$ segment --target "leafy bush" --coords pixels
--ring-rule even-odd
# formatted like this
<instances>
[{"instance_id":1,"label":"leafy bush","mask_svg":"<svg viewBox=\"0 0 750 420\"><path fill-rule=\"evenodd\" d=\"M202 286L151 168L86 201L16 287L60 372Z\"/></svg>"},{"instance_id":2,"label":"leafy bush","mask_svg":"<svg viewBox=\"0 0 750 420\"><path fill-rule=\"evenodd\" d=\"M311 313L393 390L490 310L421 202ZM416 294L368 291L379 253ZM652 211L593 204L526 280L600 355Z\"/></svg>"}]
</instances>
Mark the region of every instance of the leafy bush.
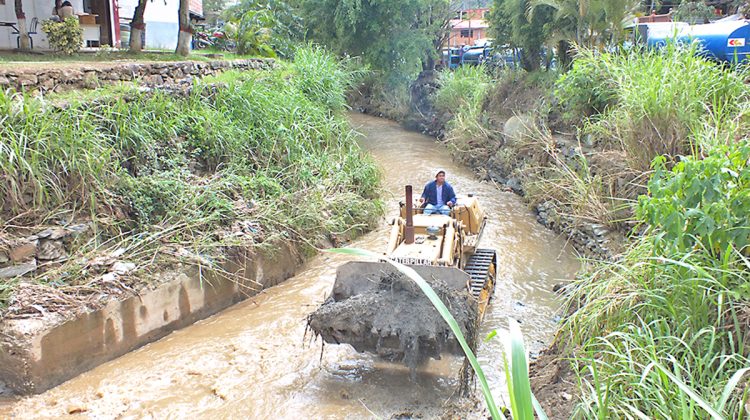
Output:
<instances>
[{"instance_id":1,"label":"leafy bush","mask_svg":"<svg viewBox=\"0 0 750 420\"><path fill-rule=\"evenodd\" d=\"M592 50L582 49L576 58L570 71L561 75L555 85L555 95L559 102L563 111L563 116L568 122L579 123L584 119L604 112L616 103L617 98L616 81L609 72L611 65L611 56L607 54L601 54Z\"/></svg>"},{"instance_id":2,"label":"leafy bush","mask_svg":"<svg viewBox=\"0 0 750 420\"><path fill-rule=\"evenodd\" d=\"M639 205L640 217L659 231L661 238L678 251L685 252L694 248L697 244L717 256L734 246L743 252L750 243L750 146L744 142L727 148L718 148L704 159L693 157L685 157L669 172L664 157L659 157L654 162L655 172L648 185L650 197L641 197Z\"/></svg>"},{"instance_id":3,"label":"leafy bush","mask_svg":"<svg viewBox=\"0 0 750 420\"><path fill-rule=\"evenodd\" d=\"M83 31L80 25L77 17L68 17L61 22L57 22L50 20L44 21L42 25L42 31L47 34L50 46L55 50L63 52L65 54L70 55L76 52L81 48L83 41Z\"/></svg>"}]
</instances>

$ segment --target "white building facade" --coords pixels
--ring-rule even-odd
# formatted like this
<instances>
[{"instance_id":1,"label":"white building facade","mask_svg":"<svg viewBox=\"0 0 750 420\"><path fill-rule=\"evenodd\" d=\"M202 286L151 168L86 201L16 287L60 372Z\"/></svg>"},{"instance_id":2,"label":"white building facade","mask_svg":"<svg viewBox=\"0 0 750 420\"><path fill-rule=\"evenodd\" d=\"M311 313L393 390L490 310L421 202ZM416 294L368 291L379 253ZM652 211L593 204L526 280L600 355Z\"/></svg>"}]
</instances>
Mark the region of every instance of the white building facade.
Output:
<instances>
[{"instance_id":1,"label":"white building facade","mask_svg":"<svg viewBox=\"0 0 750 420\"><path fill-rule=\"evenodd\" d=\"M84 41L82 47L93 48L108 46L127 48L129 41L130 23L139 0L70 0L84 32ZM178 20L179 0L148 0L144 16L145 26L144 36L145 40L144 49L176 49L179 27ZM53 17L55 1L45 0L22 0L27 24L34 49L49 50L49 45L46 34L41 31L42 22ZM0 0L0 49L14 49L18 47L17 21L15 13L14 0ZM203 15L202 0L191 0L190 5L191 16L200 19Z\"/></svg>"}]
</instances>

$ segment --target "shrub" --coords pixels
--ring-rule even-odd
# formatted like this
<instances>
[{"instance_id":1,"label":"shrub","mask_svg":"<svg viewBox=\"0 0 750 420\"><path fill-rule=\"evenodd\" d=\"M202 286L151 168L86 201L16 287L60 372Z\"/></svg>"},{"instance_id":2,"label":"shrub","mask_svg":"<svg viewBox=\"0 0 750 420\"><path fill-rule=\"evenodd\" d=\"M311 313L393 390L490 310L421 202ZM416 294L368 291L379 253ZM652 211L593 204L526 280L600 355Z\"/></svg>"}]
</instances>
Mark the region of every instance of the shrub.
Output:
<instances>
[{"instance_id":1,"label":"shrub","mask_svg":"<svg viewBox=\"0 0 750 420\"><path fill-rule=\"evenodd\" d=\"M733 246L742 251L750 244L750 147L745 141L737 145L717 149L704 159L697 157L685 157L669 172L664 157L659 157L654 162L655 172L648 185L649 197L641 197L638 210L643 220L659 230L661 238L677 251L686 252L698 245L717 257Z\"/></svg>"},{"instance_id":2,"label":"shrub","mask_svg":"<svg viewBox=\"0 0 750 420\"><path fill-rule=\"evenodd\" d=\"M70 55L76 52L81 48L83 41L83 31L80 25L77 17L69 17L61 22L57 22L50 20L43 22L42 31L47 34L50 45L54 50L63 52L65 54Z\"/></svg>"},{"instance_id":3,"label":"shrub","mask_svg":"<svg viewBox=\"0 0 750 420\"><path fill-rule=\"evenodd\" d=\"M584 119L598 114L602 114L609 108L615 104L617 99L616 81L610 73L611 64L611 56L607 54L601 54L592 50L582 49L576 58L570 71L561 75L555 84L554 94L560 104L563 111L563 118L567 121L574 123L579 123Z\"/></svg>"}]
</instances>

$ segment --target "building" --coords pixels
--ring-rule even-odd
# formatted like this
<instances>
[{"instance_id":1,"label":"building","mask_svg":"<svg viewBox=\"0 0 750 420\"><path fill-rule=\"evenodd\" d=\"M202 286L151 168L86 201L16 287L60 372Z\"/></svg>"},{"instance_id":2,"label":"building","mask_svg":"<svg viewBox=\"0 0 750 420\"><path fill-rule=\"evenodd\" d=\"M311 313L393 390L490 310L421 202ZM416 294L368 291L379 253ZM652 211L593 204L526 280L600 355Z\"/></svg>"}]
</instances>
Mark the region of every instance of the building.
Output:
<instances>
[{"instance_id":1,"label":"building","mask_svg":"<svg viewBox=\"0 0 750 420\"><path fill-rule=\"evenodd\" d=\"M445 47L458 47L464 45L474 45L477 40L484 39L488 37L488 24L486 20L487 15L490 9L490 0L464 0L457 3L456 10L456 17L450 21L450 35L446 42Z\"/></svg>"},{"instance_id":2,"label":"building","mask_svg":"<svg viewBox=\"0 0 750 420\"><path fill-rule=\"evenodd\" d=\"M129 40L129 24L139 0L69 0L73 7L74 12L79 18L84 34L84 41L82 47L96 48L102 46L127 47ZM146 27L144 48L157 49L174 49L177 43L178 31L178 18L179 0L162 0L154 1L148 0L144 17ZM43 50L50 49L46 34L41 31L42 22L53 16L55 2L48 0L22 0L27 25L34 49ZM18 46L17 22L13 0L0 0L0 49L14 49ZM195 19L202 19L203 15L202 0L190 0L190 16Z\"/></svg>"},{"instance_id":3,"label":"building","mask_svg":"<svg viewBox=\"0 0 750 420\"><path fill-rule=\"evenodd\" d=\"M163 0L153 1L149 0L145 9L144 18L145 27L144 34L144 49L163 49L172 50L176 48L179 29L178 15L179 5L179 0ZM120 20L122 29L127 32L123 37L124 46L129 43L129 26L139 0L120 0ZM190 0L190 12L192 20L203 20L202 0Z\"/></svg>"}]
</instances>

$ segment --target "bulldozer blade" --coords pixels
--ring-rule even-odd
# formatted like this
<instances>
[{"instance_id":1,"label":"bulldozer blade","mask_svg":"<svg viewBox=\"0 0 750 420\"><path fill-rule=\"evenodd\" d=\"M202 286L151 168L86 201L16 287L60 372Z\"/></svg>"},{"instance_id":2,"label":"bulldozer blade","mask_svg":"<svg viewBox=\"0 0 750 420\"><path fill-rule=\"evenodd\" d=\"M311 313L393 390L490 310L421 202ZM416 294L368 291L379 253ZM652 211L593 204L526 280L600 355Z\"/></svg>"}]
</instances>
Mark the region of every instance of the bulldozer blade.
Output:
<instances>
[{"instance_id":1,"label":"bulldozer blade","mask_svg":"<svg viewBox=\"0 0 750 420\"><path fill-rule=\"evenodd\" d=\"M374 262L352 261L338 267L332 293L333 301L341 301L357 295L375 291L379 286L380 280L383 276L394 275L403 276L393 265L386 262ZM430 284L438 280L445 284L450 290L466 290L471 276L457 268L451 267L412 265L408 265Z\"/></svg>"}]
</instances>

